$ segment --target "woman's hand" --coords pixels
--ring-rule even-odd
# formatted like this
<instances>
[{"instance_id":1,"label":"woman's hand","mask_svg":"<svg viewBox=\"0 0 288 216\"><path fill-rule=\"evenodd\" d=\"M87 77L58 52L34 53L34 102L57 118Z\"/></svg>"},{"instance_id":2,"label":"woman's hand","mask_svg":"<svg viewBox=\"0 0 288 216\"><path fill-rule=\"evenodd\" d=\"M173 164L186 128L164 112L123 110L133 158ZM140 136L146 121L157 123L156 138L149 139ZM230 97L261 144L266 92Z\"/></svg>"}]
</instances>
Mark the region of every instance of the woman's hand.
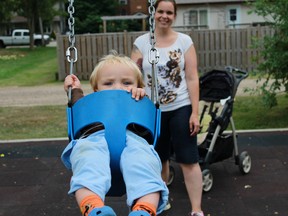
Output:
<instances>
[{"instance_id":1,"label":"woman's hand","mask_svg":"<svg viewBox=\"0 0 288 216\"><path fill-rule=\"evenodd\" d=\"M137 101L141 99L145 96L146 96L145 90L142 88L131 87L133 88L129 91L132 93L132 98L133 98Z\"/></svg>"},{"instance_id":2,"label":"woman's hand","mask_svg":"<svg viewBox=\"0 0 288 216\"><path fill-rule=\"evenodd\" d=\"M197 135L200 129L200 123L198 117L199 116L192 113L189 120L190 132L190 136L194 136Z\"/></svg>"},{"instance_id":3,"label":"woman's hand","mask_svg":"<svg viewBox=\"0 0 288 216\"><path fill-rule=\"evenodd\" d=\"M81 85L80 80L76 77L78 76L76 76L72 74L73 75L70 75L66 76L65 80L64 81L64 89L67 93L70 86L72 89L76 88L80 88L81 90Z\"/></svg>"}]
</instances>

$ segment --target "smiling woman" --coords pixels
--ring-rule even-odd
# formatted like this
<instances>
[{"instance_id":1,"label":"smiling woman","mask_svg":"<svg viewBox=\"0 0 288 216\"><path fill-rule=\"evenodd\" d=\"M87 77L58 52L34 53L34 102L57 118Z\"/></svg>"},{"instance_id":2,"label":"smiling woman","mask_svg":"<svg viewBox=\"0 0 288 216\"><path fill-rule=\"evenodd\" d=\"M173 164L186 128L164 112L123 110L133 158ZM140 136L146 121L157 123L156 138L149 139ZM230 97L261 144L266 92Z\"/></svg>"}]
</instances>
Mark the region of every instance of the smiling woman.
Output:
<instances>
[{"instance_id":1,"label":"smiling woman","mask_svg":"<svg viewBox=\"0 0 288 216\"><path fill-rule=\"evenodd\" d=\"M176 160L182 168L186 187L190 200L191 211L188 215L195 216L204 216L201 208L202 192L202 173L198 162L199 158L197 147L197 135L200 125L198 116L199 96L199 81L198 74L197 57L193 41L188 35L176 31L171 27L176 18L177 11L175 0L158 0L155 4L155 29L156 41L155 45L160 57L157 66L158 89L161 113L161 128L160 137L156 146L156 150L161 159L162 165L162 176L164 181L168 183L169 175L169 164L171 152L174 151ZM151 75L149 61L149 47L146 46L150 38L148 32L135 40L131 57L139 66L143 71L146 88L146 92L149 94L151 83ZM166 209L171 208L170 204L167 204Z\"/></svg>"}]
</instances>

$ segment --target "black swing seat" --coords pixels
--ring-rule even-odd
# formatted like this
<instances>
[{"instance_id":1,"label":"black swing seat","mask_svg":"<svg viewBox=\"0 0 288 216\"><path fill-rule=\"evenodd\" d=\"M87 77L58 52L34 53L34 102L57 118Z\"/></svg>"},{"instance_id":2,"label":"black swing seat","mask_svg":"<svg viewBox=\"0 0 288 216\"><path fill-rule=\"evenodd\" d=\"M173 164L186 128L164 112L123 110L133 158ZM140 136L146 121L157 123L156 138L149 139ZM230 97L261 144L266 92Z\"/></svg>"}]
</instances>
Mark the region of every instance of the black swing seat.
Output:
<instances>
[{"instance_id":1,"label":"black swing seat","mask_svg":"<svg viewBox=\"0 0 288 216\"><path fill-rule=\"evenodd\" d=\"M122 152L126 145L126 130L129 125L138 125L147 130L147 131L153 139L149 144L155 145L160 133L160 124L161 112L150 99L146 97L138 101L137 101L131 97L131 93L123 90L105 90L92 93L80 99L72 106L67 108L68 132L68 136L71 141L79 138L83 129L88 127L97 123L103 124L105 131L105 135L110 153L110 165L112 177L111 187L107 195L110 196L123 196L126 192L125 184L120 169L120 159Z\"/></svg>"}]
</instances>

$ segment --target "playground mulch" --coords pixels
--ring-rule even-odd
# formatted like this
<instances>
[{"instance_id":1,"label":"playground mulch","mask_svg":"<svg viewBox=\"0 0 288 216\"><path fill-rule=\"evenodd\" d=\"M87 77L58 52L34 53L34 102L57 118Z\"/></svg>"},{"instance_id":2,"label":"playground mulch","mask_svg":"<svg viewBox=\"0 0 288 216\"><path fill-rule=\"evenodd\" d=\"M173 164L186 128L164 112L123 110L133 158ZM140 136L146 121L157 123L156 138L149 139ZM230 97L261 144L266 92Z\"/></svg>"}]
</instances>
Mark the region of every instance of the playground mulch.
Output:
<instances>
[{"instance_id":1,"label":"playground mulch","mask_svg":"<svg viewBox=\"0 0 288 216\"><path fill-rule=\"evenodd\" d=\"M211 191L203 194L202 206L206 216L274 216L288 216L288 210L288 156L288 131L248 132L238 133L238 143L240 152L246 150L252 156L252 171L246 175L242 175L232 159L213 164L209 167L214 176L214 184ZM2 141L0 145L0 216L53 216L81 216L74 198L67 195L71 173L65 169L60 160L60 154L68 142L65 138L56 140L37 140L8 142ZM182 174L177 164L172 163L176 171L176 178L170 187L170 196L172 207L169 211L163 212L160 216L187 216L190 206L184 183ZM106 204L112 206L119 216L128 215L128 209L126 205L125 196L121 197L107 197Z\"/></svg>"}]
</instances>

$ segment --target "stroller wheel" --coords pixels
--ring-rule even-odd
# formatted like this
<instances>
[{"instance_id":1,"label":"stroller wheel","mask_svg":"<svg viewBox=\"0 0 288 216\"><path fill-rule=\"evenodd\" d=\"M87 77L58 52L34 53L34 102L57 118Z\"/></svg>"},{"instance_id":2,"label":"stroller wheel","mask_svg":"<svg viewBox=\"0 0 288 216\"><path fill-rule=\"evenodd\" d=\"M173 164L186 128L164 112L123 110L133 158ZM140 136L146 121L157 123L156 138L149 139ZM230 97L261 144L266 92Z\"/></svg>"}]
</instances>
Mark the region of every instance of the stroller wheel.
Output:
<instances>
[{"instance_id":1,"label":"stroller wheel","mask_svg":"<svg viewBox=\"0 0 288 216\"><path fill-rule=\"evenodd\" d=\"M213 178L212 174L209 169L204 169L202 172L203 187L203 191L206 192L210 191L213 185Z\"/></svg>"},{"instance_id":2,"label":"stroller wheel","mask_svg":"<svg viewBox=\"0 0 288 216\"><path fill-rule=\"evenodd\" d=\"M175 171L174 167L170 165L169 168L169 178L167 184L167 186L171 185L174 180L175 176Z\"/></svg>"},{"instance_id":3,"label":"stroller wheel","mask_svg":"<svg viewBox=\"0 0 288 216\"><path fill-rule=\"evenodd\" d=\"M245 151L241 153L239 159L239 167L240 171L242 174L246 174L250 172L251 168L251 158L247 151Z\"/></svg>"}]
</instances>

